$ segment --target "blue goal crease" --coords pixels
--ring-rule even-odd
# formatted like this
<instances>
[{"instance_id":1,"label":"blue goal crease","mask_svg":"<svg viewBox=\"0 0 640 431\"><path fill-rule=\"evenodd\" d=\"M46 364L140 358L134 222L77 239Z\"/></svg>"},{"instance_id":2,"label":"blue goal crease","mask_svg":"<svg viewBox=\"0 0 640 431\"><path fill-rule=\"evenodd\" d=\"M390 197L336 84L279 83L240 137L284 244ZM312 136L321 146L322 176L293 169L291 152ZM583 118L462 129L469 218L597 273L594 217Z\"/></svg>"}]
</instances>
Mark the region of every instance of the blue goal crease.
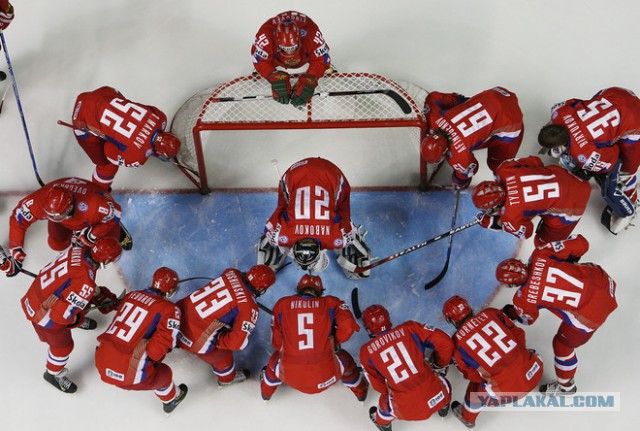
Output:
<instances>
[{"instance_id":1,"label":"blue goal crease","mask_svg":"<svg viewBox=\"0 0 640 431\"><path fill-rule=\"evenodd\" d=\"M214 193L205 196L194 194L151 194L121 193L114 195L122 207L123 221L134 239L134 249L124 253L118 264L128 286L135 290L147 288L155 268L166 265L177 271L181 279L192 277L217 277L225 268L235 267L243 271L256 263L255 247L267 219L276 207L277 196L274 192ZM374 303L384 305L390 312L394 325L410 320L431 324L452 334L453 330L441 316L442 303L455 294L464 296L475 310L489 303L496 288L495 269L500 261L513 256L518 246L518 239L505 233L497 233L475 226L454 235L448 272L434 288L426 292L423 285L437 276L444 266L449 242L446 238L372 269L368 280L348 280L334 259L321 275L327 294L337 296L348 302L353 288L358 287L361 310ZM455 193L451 191L420 192L415 190L354 191L351 195L351 211L353 222L369 232L366 239L374 257L383 258L413 246L450 230ZM271 352L270 337L270 316L262 312L248 347L236 355L237 363L256 372L266 363ZM298 280L305 272L289 265L278 273L277 282L258 300L270 309L279 297L294 294ZM470 193L463 192L460 198L457 220L457 226L473 220L477 211L471 202ZM369 338L362 330L343 346L357 358L359 348ZM184 282L173 300L178 300L206 284L205 279Z\"/></svg>"}]
</instances>

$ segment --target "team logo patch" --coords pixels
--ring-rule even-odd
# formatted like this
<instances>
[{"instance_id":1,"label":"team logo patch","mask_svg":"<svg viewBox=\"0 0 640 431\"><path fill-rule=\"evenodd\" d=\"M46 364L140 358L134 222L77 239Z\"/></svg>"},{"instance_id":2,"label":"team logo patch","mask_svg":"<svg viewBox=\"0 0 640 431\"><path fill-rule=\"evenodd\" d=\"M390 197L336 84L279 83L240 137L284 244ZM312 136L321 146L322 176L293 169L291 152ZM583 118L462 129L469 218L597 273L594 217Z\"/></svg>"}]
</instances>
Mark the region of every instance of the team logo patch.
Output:
<instances>
[{"instance_id":1,"label":"team logo patch","mask_svg":"<svg viewBox=\"0 0 640 431\"><path fill-rule=\"evenodd\" d=\"M339 238L334 241L334 246L337 247L342 247L344 242L342 238Z\"/></svg>"},{"instance_id":2,"label":"team logo patch","mask_svg":"<svg viewBox=\"0 0 640 431\"><path fill-rule=\"evenodd\" d=\"M286 244L289 241L287 236L286 235L282 235L278 237L278 242L282 244Z\"/></svg>"},{"instance_id":3,"label":"team logo patch","mask_svg":"<svg viewBox=\"0 0 640 431\"><path fill-rule=\"evenodd\" d=\"M88 205L86 202L82 201L77 205L78 210L81 212L86 212L88 209Z\"/></svg>"},{"instance_id":4,"label":"team logo patch","mask_svg":"<svg viewBox=\"0 0 640 431\"><path fill-rule=\"evenodd\" d=\"M587 159L583 154L580 154L578 157L578 161L582 163L585 163Z\"/></svg>"}]
</instances>

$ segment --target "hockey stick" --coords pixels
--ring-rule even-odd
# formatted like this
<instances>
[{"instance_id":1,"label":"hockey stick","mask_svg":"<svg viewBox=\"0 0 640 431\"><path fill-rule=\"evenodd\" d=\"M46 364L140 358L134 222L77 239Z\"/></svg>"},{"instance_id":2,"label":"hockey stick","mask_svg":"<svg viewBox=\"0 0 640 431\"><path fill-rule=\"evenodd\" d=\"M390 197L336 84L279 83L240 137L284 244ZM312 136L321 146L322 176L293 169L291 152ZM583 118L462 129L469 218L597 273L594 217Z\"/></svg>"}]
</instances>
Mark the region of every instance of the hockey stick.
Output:
<instances>
[{"instance_id":1,"label":"hockey stick","mask_svg":"<svg viewBox=\"0 0 640 431\"><path fill-rule=\"evenodd\" d=\"M95 310L99 310L106 307L110 306L121 301L127 293L125 288L115 300L111 300L105 301L100 304L96 305L92 305L85 310L85 314Z\"/></svg>"},{"instance_id":2,"label":"hockey stick","mask_svg":"<svg viewBox=\"0 0 640 431\"><path fill-rule=\"evenodd\" d=\"M450 259L452 247L453 235L449 235L449 242L446 257L445 264L443 268L439 274L433 279L425 284L424 289L429 290L441 281L446 274L448 270ZM456 194L454 207L451 226L451 230L456 226L458 207L460 195L460 189L456 189Z\"/></svg>"},{"instance_id":3,"label":"hockey stick","mask_svg":"<svg viewBox=\"0 0 640 431\"><path fill-rule=\"evenodd\" d=\"M2 110L6 96L11 85L7 85L7 86L4 92L3 93L2 99L0 102L0 112L1 114Z\"/></svg>"},{"instance_id":4,"label":"hockey stick","mask_svg":"<svg viewBox=\"0 0 640 431\"><path fill-rule=\"evenodd\" d=\"M377 261L363 267L356 267L353 272L357 273L361 273L370 269L374 268L387 262L398 258L402 256L431 244L442 239L469 228L479 223L478 219L475 220L454 228L449 231L416 245Z\"/></svg>"},{"instance_id":5,"label":"hockey stick","mask_svg":"<svg viewBox=\"0 0 640 431\"><path fill-rule=\"evenodd\" d=\"M76 128L71 124L61 120L57 120L57 124L76 130L88 133L94 136L112 143L119 147L124 147L124 145L112 138L102 133L97 132L86 128ZM197 176L199 175L198 172L186 166L181 164L175 159L167 159L167 161L176 166L180 168L184 169Z\"/></svg>"},{"instance_id":6,"label":"hockey stick","mask_svg":"<svg viewBox=\"0 0 640 431\"><path fill-rule=\"evenodd\" d=\"M339 96L365 95L368 94L383 94L393 99L405 114L411 114L412 109L408 102L396 91L389 89L379 89L377 90L363 90L341 91L334 91L314 93L311 97L320 96L318 97ZM252 100L262 100L273 99L273 96L259 95L253 96L231 97L222 97L209 99L210 102L228 102Z\"/></svg>"},{"instance_id":7,"label":"hockey stick","mask_svg":"<svg viewBox=\"0 0 640 431\"><path fill-rule=\"evenodd\" d=\"M356 287L352 290L351 295L351 301L352 305L353 313L356 318L357 319L361 319L362 315L362 314L359 303L358 292L358 288Z\"/></svg>"},{"instance_id":8,"label":"hockey stick","mask_svg":"<svg viewBox=\"0 0 640 431\"><path fill-rule=\"evenodd\" d=\"M9 72L11 77L13 90L22 122L23 128L25 135L36 178L41 187L45 185L39 174L27 127L21 102L15 77L7 47L4 35L0 30L0 39L5 55Z\"/></svg>"}]
</instances>

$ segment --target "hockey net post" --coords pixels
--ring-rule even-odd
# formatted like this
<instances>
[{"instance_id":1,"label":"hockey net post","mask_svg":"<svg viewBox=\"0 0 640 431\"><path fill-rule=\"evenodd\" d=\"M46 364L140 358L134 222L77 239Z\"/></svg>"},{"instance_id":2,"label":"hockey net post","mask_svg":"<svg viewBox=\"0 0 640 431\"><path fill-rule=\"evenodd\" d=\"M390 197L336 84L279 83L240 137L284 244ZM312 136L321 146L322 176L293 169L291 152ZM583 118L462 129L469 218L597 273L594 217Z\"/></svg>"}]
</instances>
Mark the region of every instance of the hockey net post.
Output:
<instances>
[{"instance_id":1,"label":"hockey net post","mask_svg":"<svg viewBox=\"0 0 640 431\"><path fill-rule=\"evenodd\" d=\"M380 157L384 160L393 159L392 154L403 154L416 168L413 173L398 172L405 177L384 179L384 185L399 186L418 185L421 190L427 189L429 181L427 165L419 157L420 141L425 132L426 123L422 112L427 92L414 84L395 82L383 76L367 73L335 73L322 77L310 103L301 107L279 104L271 98L271 85L258 75L242 76L226 83L201 90L186 101L174 116L170 129L182 140L182 146L177 158L179 164L189 168L181 170L203 194L209 193L211 181L217 188L256 187L260 185L237 182L240 176L223 172L253 153L251 146L243 147L236 141L241 140L237 131L251 132L251 145L269 145L274 157L281 158L283 153L291 154L292 162L305 157L318 156L325 157L342 167L339 158L351 150L344 145L351 145L355 135L347 135L335 150L330 148L332 142L343 138L349 128L359 134L363 130L376 131L362 139L365 145L361 151L365 164L373 152L390 151ZM324 135L321 143L309 144L309 148L304 148L303 142L311 138L290 138L289 132L310 130L316 135L322 130L331 130L338 135ZM407 171L406 161L386 170ZM250 161L239 170L255 170L256 160ZM359 184L358 174L354 185L373 185L364 180ZM279 146L284 141L291 141L285 149ZM216 179L212 182L207 172L213 172ZM381 173L386 167L375 164ZM377 147L366 147L373 141ZM346 174L353 186L351 174ZM298 76L292 75L293 85ZM378 130L386 130L378 136ZM402 145L413 149L405 150Z\"/></svg>"}]
</instances>

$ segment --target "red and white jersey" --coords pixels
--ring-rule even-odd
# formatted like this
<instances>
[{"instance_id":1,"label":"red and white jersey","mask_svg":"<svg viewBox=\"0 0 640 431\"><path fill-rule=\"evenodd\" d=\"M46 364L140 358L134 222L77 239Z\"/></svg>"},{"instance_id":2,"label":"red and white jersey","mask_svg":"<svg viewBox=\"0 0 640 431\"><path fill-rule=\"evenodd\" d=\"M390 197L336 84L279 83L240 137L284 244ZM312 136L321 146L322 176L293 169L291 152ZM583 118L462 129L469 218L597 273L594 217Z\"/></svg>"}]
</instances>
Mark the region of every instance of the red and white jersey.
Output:
<instances>
[{"instance_id":1,"label":"red and white jersey","mask_svg":"<svg viewBox=\"0 0 640 431\"><path fill-rule=\"evenodd\" d=\"M287 11L267 20L260 28L257 33L251 51L254 66L257 71L264 79L278 67L288 69L296 69L308 64L309 66L305 72L319 79L330 66L331 62L329 54L329 48L325 41L323 36L318 27L310 18L301 13L293 11ZM285 20L290 20L296 23L300 31L301 46L294 58L286 58L281 56L276 37L276 29L279 23Z\"/></svg>"},{"instance_id":2,"label":"red and white jersey","mask_svg":"<svg viewBox=\"0 0 640 431\"><path fill-rule=\"evenodd\" d=\"M46 219L46 214L44 210L44 200L51 188L62 188L72 193L73 197L74 208L71 217L56 223L72 231L78 231L88 227L92 227L91 233L97 238L105 236L119 225L121 216L121 207L104 189L94 183L80 178L71 177L56 180L49 183L22 199L14 209L10 220L9 243L11 248L24 246L25 234L29 227L36 221Z\"/></svg>"},{"instance_id":3,"label":"red and white jersey","mask_svg":"<svg viewBox=\"0 0 640 431\"><path fill-rule=\"evenodd\" d=\"M485 387L492 396L494 392L529 392L536 386L542 376L543 366L539 357L527 349L524 331L516 326L505 314L494 308L487 308L465 321L463 325L457 330L453 337L455 348L454 358L457 366L466 379L476 383L486 383Z\"/></svg>"},{"instance_id":4,"label":"red and white jersey","mask_svg":"<svg viewBox=\"0 0 640 431\"><path fill-rule=\"evenodd\" d=\"M180 311L177 306L156 292L148 289L128 293L123 299L108 329L96 339L100 344L96 352L96 365L104 382L122 386L137 384L142 382L155 362L161 362L167 353L176 346L177 335L180 329Z\"/></svg>"},{"instance_id":5,"label":"red and white jersey","mask_svg":"<svg viewBox=\"0 0 640 431\"><path fill-rule=\"evenodd\" d=\"M95 282L96 268L88 256L89 251L88 247L71 247L42 269L21 300L21 304L26 317L35 324L52 329L58 329L76 323L76 316L86 308L94 295L96 286Z\"/></svg>"},{"instance_id":6,"label":"red and white jersey","mask_svg":"<svg viewBox=\"0 0 640 431\"><path fill-rule=\"evenodd\" d=\"M501 87L496 87L480 93L461 103L456 104L449 109L445 107L455 104L455 99L461 100L457 94L437 97L433 95L432 106L429 115L430 120L435 122L429 127L442 129L449 136L449 144L446 156L448 162L454 170L468 178L474 175L478 169L478 161L473 154L474 151L497 145L507 145L513 148L510 154L516 154L523 137L523 115L518 103L517 95ZM443 107L438 107L438 99Z\"/></svg>"},{"instance_id":7,"label":"red and white jersey","mask_svg":"<svg viewBox=\"0 0 640 431\"><path fill-rule=\"evenodd\" d=\"M350 199L350 185L340 169L330 161L320 158L307 158L293 164L284 174L280 183L277 208L269 219L266 226L268 230L279 229L278 246L291 248L297 240L308 237L316 238L321 244L321 249L340 249L344 247L343 236L340 229L351 232Z\"/></svg>"},{"instance_id":8,"label":"red and white jersey","mask_svg":"<svg viewBox=\"0 0 640 431\"><path fill-rule=\"evenodd\" d=\"M359 331L360 328L346 303L335 296L314 297L309 295L295 295L284 297L277 301L273 308L272 333L272 345L275 350L280 352L279 377L288 385L305 393L318 393L339 380L341 375L340 364L335 353L335 347L349 340L354 332Z\"/></svg>"},{"instance_id":9,"label":"red and white jersey","mask_svg":"<svg viewBox=\"0 0 640 431\"><path fill-rule=\"evenodd\" d=\"M590 171L599 172L607 172L612 169L619 157L620 149L617 144L636 144L640 139L640 99L631 91L623 88L611 87L600 91L590 100L570 99L554 106L552 110L551 123L564 126L568 129L570 137L569 152L580 168Z\"/></svg>"},{"instance_id":10,"label":"red and white jersey","mask_svg":"<svg viewBox=\"0 0 640 431\"><path fill-rule=\"evenodd\" d=\"M500 211L500 217L504 231L508 232L519 238L528 238L533 234L534 230L532 219L537 216L553 218L564 224L575 224L583 216L591 191L591 187L587 181L581 179L559 166L544 166L541 160L535 156L504 161L496 170L496 179L504 186L506 193L506 200Z\"/></svg>"},{"instance_id":11,"label":"red and white jersey","mask_svg":"<svg viewBox=\"0 0 640 431\"><path fill-rule=\"evenodd\" d=\"M600 266L592 263L573 263L588 250L588 241L581 235L571 237L567 240L551 243L541 249L534 250L530 259L529 277L525 285L519 288L513 299L513 303L524 324L533 324L538 317L540 308L545 308L560 317L568 324L583 332L594 332L618 306L615 297L616 284Z\"/></svg>"},{"instance_id":12,"label":"red and white jersey","mask_svg":"<svg viewBox=\"0 0 640 431\"><path fill-rule=\"evenodd\" d=\"M179 339L181 347L194 353L205 354L216 348L227 350L242 350L248 345L249 337L257 322L259 310L254 294L245 281L241 272L236 269L230 268L224 271L221 276L176 303L182 312L182 321Z\"/></svg>"},{"instance_id":13,"label":"red and white jersey","mask_svg":"<svg viewBox=\"0 0 640 431\"><path fill-rule=\"evenodd\" d=\"M73 126L79 129L86 129L94 133L104 141L104 156L115 165L136 168L144 164L153 153L152 144L157 134L165 129L167 121L166 115L156 107L144 105L127 99L115 88L104 86L93 91L80 94L77 98L73 113ZM92 138L91 134L80 130L75 131L79 139Z\"/></svg>"},{"instance_id":14,"label":"red and white jersey","mask_svg":"<svg viewBox=\"0 0 640 431\"><path fill-rule=\"evenodd\" d=\"M382 394L390 393L397 403L402 404L403 400L408 401L414 399L430 403L439 402L444 394L439 394L442 390L440 381L425 360L425 348L434 349L435 361L438 366L447 366L450 362L453 352L453 344L451 338L444 331L428 325L424 325L414 321L408 321L378 335L373 339L362 346L360 352L360 360L367 377L373 388Z\"/></svg>"}]
</instances>

